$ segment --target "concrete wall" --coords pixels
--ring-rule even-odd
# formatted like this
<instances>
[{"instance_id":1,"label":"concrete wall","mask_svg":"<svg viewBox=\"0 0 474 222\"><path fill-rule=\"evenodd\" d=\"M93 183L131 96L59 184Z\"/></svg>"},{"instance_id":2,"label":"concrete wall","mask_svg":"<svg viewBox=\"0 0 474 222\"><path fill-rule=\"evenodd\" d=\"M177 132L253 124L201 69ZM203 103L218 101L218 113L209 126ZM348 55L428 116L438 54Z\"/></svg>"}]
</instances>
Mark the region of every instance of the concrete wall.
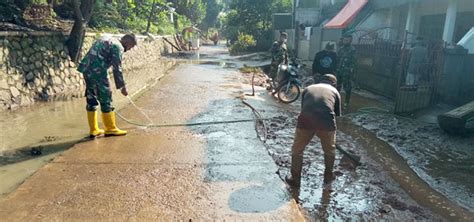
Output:
<instances>
[{"instance_id":1,"label":"concrete wall","mask_svg":"<svg viewBox=\"0 0 474 222\"><path fill-rule=\"evenodd\" d=\"M320 15L320 11L319 8L297 8L295 14L296 12L295 19L298 24L303 24L306 26L314 26L318 20Z\"/></svg>"},{"instance_id":2,"label":"concrete wall","mask_svg":"<svg viewBox=\"0 0 474 222\"><path fill-rule=\"evenodd\" d=\"M386 8L376 10L365 20L361 23L357 25L356 30L373 31L377 29L386 28L391 28L389 29L384 29L377 32L378 37L383 39L392 40L402 40L404 36L403 35L405 29L407 17L408 6L404 5L400 7ZM355 36L354 42L357 43L359 39L358 38L359 36Z\"/></svg>"},{"instance_id":3,"label":"concrete wall","mask_svg":"<svg viewBox=\"0 0 474 222\"><path fill-rule=\"evenodd\" d=\"M39 101L65 100L82 97L84 93L85 87L82 75L76 71L76 65L68 58L68 51L64 44L67 36L62 33L44 32L18 33L19 32L0 32L0 109L10 109L20 106L29 105ZM146 76L135 77L128 75L129 72L143 66L158 62L163 54L172 50L159 38L153 41L149 41L139 37L139 46L124 54L123 66L126 82L130 92L140 89L146 81L152 78L154 74L150 74ZM88 34L85 40L84 46L84 50L89 49L94 40L99 37L94 34ZM166 63L160 65L163 68L173 65Z\"/></svg>"},{"instance_id":4,"label":"concrete wall","mask_svg":"<svg viewBox=\"0 0 474 222\"><path fill-rule=\"evenodd\" d=\"M298 58L307 61L312 61L316 53L323 49L325 45L329 42L336 44L342 35L342 30L338 29L324 29L321 27L312 27L312 30L310 40L300 40L298 47Z\"/></svg>"},{"instance_id":5,"label":"concrete wall","mask_svg":"<svg viewBox=\"0 0 474 222\"><path fill-rule=\"evenodd\" d=\"M417 15L415 21L415 34L419 34L428 35L425 33L420 33L422 30L427 28L423 26L429 25L439 27L439 35L443 35L442 34L444 27L446 13L448 6L449 0L423 0L417 5L419 5L416 11ZM459 0L458 10L458 14L457 23L459 23L459 17L461 13L474 12L474 1L470 0ZM425 38L442 38L434 34L430 36L425 36ZM464 32L463 30L459 30L459 24L456 24L455 30L455 34L459 31ZM425 16L427 21L422 25L422 21ZM439 21L436 19L439 18ZM438 15L438 17L435 16Z\"/></svg>"},{"instance_id":6,"label":"concrete wall","mask_svg":"<svg viewBox=\"0 0 474 222\"><path fill-rule=\"evenodd\" d=\"M391 27L395 29L391 32L386 32L387 36L386 39L399 40L403 39L403 35L406 25L408 13L408 3L416 0L399 0L395 1L381 0L375 0L370 2L375 10L367 20L357 26L357 29L367 30L371 30L382 27ZM445 20L445 16L449 0L417 0L417 5L414 28L414 34L419 35L420 34L429 39L440 39L442 34ZM474 12L474 0L459 0L458 14L458 24L460 17L461 13ZM455 33L457 37L466 32L465 27L461 27L457 24L455 32L462 32L460 33ZM465 18L464 20L469 20L469 18ZM434 28L427 28L427 26L432 27ZM421 22L425 19L424 23Z\"/></svg>"},{"instance_id":7,"label":"concrete wall","mask_svg":"<svg viewBox=\"0 0 474 222\"><path fill-rule=\"evenodd\" d=\"M466 49L445 49L444 54L444 65L440 83L440 88L439 92L442 100L446 103L456 105L462 105L474 100L474 65L474 55L468 54Z\"/></svg>"},{"instance_id":8,"label":"concrete wall","mask_svg":"<svg viewBox=\"0 0 474 222\"><path fill-rule=\"evenodd\" d=\"M390 13L390 9L380 9L382 10L377 10L372 13L366 20L357 26L357 29L367 30L371 30L376 28L385 27L389 27L391 23L392 18Z\"/></svg>"}]
</instances>

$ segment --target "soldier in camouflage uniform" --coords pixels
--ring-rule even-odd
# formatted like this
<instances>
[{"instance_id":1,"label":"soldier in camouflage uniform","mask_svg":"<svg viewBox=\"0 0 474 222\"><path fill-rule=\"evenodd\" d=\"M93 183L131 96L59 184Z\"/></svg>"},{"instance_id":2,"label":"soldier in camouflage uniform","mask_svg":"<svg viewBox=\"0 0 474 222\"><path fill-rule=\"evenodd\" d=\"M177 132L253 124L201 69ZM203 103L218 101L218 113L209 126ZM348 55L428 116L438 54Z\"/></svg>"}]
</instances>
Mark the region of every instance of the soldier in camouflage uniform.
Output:
<instances>
[{"instance_id":1,"label":"soldier in camouflage uniform","mask_svg":"<svg viewBox=\"0 0 474 222\"><path fill-rule=\"evenodd\" d=\"M356 52L355 48L351 45L352 41L352 35L345 35L342 39L342 47L338 50L337 54L339 63L337 69L337 73L336 71L338 81L337 88L340 93L342 86L345 92L345 97L344 106L346 109L349 105L351 96L352 86L352 80L354 73L354 71L356 60L355 56Z\"/></svg>"},{"instance_id":2,"label":"soldier in camouflage uniform","mask_svg":"<svg viewBox=\"0 0 474 222\"><path fill-rule=\"evenodd\" d=\"M278 69L278 66L283 63L288 65L288 50L287 45L286 43L288 38L288 34L284 32L283 31L280 35L280 40L274 42L270 51L271 51L271 57L272 57L270 69L270 77L275 81Z\"/></svg>"},{"instance_id":3,"label":"soldier in camouflage uniform","mask_svg":"<svg viewBox=\"0 0 474 222\"><path fill-rule=\"evenodd\" d=\"M127 134L127 132L116 127L114 108L112 105L112 93L108 78L108 74L107 70L111 65L113 68L113 74L116 88L121 90L121 92L124 96L128 96L128 94L123 77L121 64L123 52L127 51L134 47L137 43L135 36L132 34L127 34L119 40L106 38L97 40L90 49L79 65L77 70L83 74L86 85L86 91L85 93L87 104L88 121L90 129L90 137L93 138L103 134L107 136L118 136ZM103 120L105 127L105 131L98 127L97 114L97 108L100 104Z\"/></svg>"}]
</instances>

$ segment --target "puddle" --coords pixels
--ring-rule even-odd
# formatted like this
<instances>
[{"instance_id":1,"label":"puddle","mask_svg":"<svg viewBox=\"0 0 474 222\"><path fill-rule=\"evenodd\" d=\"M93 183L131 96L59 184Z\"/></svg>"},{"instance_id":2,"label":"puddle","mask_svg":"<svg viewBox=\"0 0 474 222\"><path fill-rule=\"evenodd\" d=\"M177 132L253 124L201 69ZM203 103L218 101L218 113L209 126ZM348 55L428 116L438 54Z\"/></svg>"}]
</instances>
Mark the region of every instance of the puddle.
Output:
<instances>
[{"instance_id":1,"label":"puddle","mask_svg":"<svg viewBox=\"0 0 474 222\"><path fill-rule=\"evenodd\" d=\"M58 101L38 103L31 106L20 107L19 109L1 111L0 120L0 124L8 127L0 127L0 172L0 179L3 183L0 187L0 193L4 195L10 192L31 175L57 155L70 148L75 144L81 142L88 134L88 130L85 107L84 98L67 101ZM145 87L136 89L136 93L137 98L147 87L156 83L157 74L149 71L154 67L146 67L140 69L136 69L130 72L147 72L146 76L151 80L147 83ZM128 102L126 98L116 96L114 102L116 107L120 108ZM128 79L130 83L136 83L137 79L132 78ZM165 74L171 72L173 67L171 66ZM100 117L99 124L102 125Z\"/></svg>"},{"instance_id":2,"label":"puddle","mask_svg":"<svg viewBox=\"0 0 474 222\"><path fill-rule=\"evenodd\" d=\"M40 168L44 165L51 161L55 157L60 153L52 153L52 154L40 156L40 157L19 162L16 162L12 164L0 166L0 180L2 181L0 184L0 198L2 198L8 194L16 189L24 180L32 175Z\"/></svg>"},{"instance_id":3,"label":"puddle","mask_svg":"<svg viewBox=\"0 0 474 222\"><path fill-rule=\"evenodd\" d=\"M233 210L237 212L246 213L260 213L272 211L277 209L289 201L290 197L287 196L287 193L284 189L273 186L268 187L262 186L253 185L236 191L231 194L228 203L229 207Z\"/></svg>"},{"instance_id":4,"label":"puddle","mask_svg":"<svg viewBox=\"0 0 474 222\"><path fill-rule=\"evenodd\" d=\"M198 64L203 65L216 66L222 68L229 69L233 69L237 68L237 65L235 63L231 63L222 61L199 61Z\"/></svg>"},{"instance_id":5,"label":"puddle","mask_svg":"<svg viewBox=\"0 0 474 222\"><path fill-rule=\"evenodd\" d=\"M41 167L72 146L81 140L73 140L57 143L45 142L32 147L27 147L7 152L0 156L0 182L0 198L3 197L18 187L24 180L32 175Z\"/></svg>"},{"instance_id":6,"label":"puddle","mask_svg":"<svg viewBox=\"0 0 474 222\"><path fill-rule=\"evenodd\" d=\"M1 127L0 132L3 141L0 145L0 154L25 147L35 146L43 142L49 142L54 141L59 142L67 140L84 138L87 134L87 126L84 125L85 121L84 101L81 99L71 101L54 102L46 103L40 103L33 106L23 107L13 111L3 111L0 117L0 121L3 126L12 126L10 127Z\"/></svg>"}]
</instances>

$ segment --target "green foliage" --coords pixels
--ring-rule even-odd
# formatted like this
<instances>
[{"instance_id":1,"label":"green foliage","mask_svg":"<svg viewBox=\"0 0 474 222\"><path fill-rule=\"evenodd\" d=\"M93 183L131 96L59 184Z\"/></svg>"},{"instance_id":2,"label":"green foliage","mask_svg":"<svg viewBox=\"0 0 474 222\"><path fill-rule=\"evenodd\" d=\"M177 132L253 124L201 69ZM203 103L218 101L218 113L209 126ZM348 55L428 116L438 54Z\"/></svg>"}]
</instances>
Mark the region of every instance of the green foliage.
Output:
<instances>
[{"instance_id":1,"label":"green foliage","mask_svg":"<svg viewBox=\"0 0 474 222\"><path fill-rule=\"evenodd\" d=\"M30 0L30 4L41 5L46 5L48 4L47 0Z\"/></svg>"},{"instance_id":2,"label":"green foliage","mask_svg":"<svg viewBox=\"0 0 474 222\"><path fill-rule=\"evenodd\" d=\"M142 33L146 31L148 22L150 22L149 32L156 34L170 34L181 31L184 27L188 27L192 25L200 25L204 18L207 20L202 25L206 27L215 27L215 19L221 10L219 0L95 0L95 4L93 8L93 13L88 25L94 30L114 33L121 32L131 32ZM48 4L49 0L0 0L0 21L13 21L15 17L21 17L24 9L32 4ZM72 0L55 0L53 15L66 19L74 19L74 14ZM174 24L170 19L170 6L176 9L174 16ZM206 18L207 11L211 11Z\"/></svg>"},{"instance_id":3,"label":"green foliage","mask_svg":"<svg viewBox=\"0 0 474 222\"><path fill-rule=\"evenodd\" d=\"M218 18L219 14L223 8L223 5L218 2L218 0L207 0L206 7L206 15L203 20L200 26L202 30L206 31L210 28L214 28L217 26L218 22Z\"/></svg>"},{"instance_id":4,"label":"green foliage","mask_svg":"<svg viewBox=\"0 0 474 222\"><path fill-rule=\"evenodd\" d=\"M239 33L237 41L231 46L230 50L231 54L235 54L248 51L250 50L257 45L257 44L253 36L243 33Z\"/></svg>"},{"instance_id":5,"label":"green foliage","mask_svg":"<svg viewBox=\"0 0 474 222\"><path fill-rule=\"evenodd\" d=\"M185 17L193 24L191 25L197 25L201 23L206 14L206 4L203 2L206 0L168 0L168 2L172 3L172 7L176 8L176 13Z\"/></svg>"},{"instance_id":6,"label":"green foliage","mask_svg":"<svg viewBox=\"0 0 474 222\"><path fill-rule=\"evenodd\" d=\"M13 21L15 16L19 16L21 14L21 10L14 4L13 5L13 0L9 0L6 2L0 2L0 21Z\"/></svg>"},{"instance_id":7,"label":"green foliage","mask_svg":"<svg viewBox=\"0 0 474 222\"><path fill-rule=\"evenodd\" d=\"M259 0L257 5L254 0L235 0L227 2L229 10L226 13L222 19L223 27L222 26L223 36L233 43L238 40L240 32L245 32L254 37L257 43L254 47L250 47L251 50L266 50L271 46L272 38L272 14L279 12L290 12L292 4L290 0Z\"/></svg>"},{"instance_id":8,"label":"green foliage","mask_svg":"<svg viewBox=\"0 0 474 222\"><path fill-rule=\"evenodd\" d=\"M121 0L115 1L97 0L92 17L89 23L90 27L100 31L113 32L133 32L142 33L146 31L148 21L150 18L150 33L159 34L170 34L174 32L173 25L170 20L168 11L165 0ZM154 12L150 17L154 1L156 5Z\"/></svg>"},{"instance_id":9,"label":"green foliage","mask_svg":"<svg viewBox=\"0 0 474 222\"><path fill-rule=\"evenodd\" d=\"M146 31L148 20L150 20L150 33L159 34L170 34L181 30L185 27L199 24L206 15L206 7L202 0L118 0L114 1L102 0L97 0L94 10L94 14L90 22L90 27L99 30L111 32L112 31L124 31L122 30L137 32L141 33ZM171 24L169 7L177 8L174 14L175 22ZM154 12L150 17L154 1L156 5Z\"/></svg>"}]
</instances>

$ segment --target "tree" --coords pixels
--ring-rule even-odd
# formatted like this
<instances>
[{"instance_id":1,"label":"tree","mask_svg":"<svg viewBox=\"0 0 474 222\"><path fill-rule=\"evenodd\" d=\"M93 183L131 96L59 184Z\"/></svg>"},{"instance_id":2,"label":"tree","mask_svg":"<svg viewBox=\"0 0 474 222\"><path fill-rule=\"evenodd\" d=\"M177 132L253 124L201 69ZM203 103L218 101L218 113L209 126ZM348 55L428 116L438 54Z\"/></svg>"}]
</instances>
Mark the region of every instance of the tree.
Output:
<instances>
[{"instance_id":1,"label":"tree","mask_svg":"<svg viewBox=\"0 0 474 222\"><path fill-rule=\"evenodd\" d=\"M156 0L153 0L152 9L151 7L150 13L148 18L147 27L145 32L148 33L149 33L151 25L152 19L155 13L156 5Z\"/></svg>"},{"instance_id":2,"label":"tree","mask_svg":"<svg viewBox=\"0 0 474 222\"><path fill-rule=\"evenodd\" d=\"M69 52L70 57L73 62L78 62L80 53L85 35L86 27L92 15L93 7L95 4L96 0L82 0L79 5L79 0L73 0L72 2L74 9L75 22L71 31L69 37L67 41L67 45Z\"/></svg>"},{"instance_id":3,"label":"tree","mask_svg":"<svg viewBox=\"0 0 474 222\"><path fill-rule=\"evenodd\" d=\"M203 20L201 25L201 29L206 32L209 28L214 27L216 26L217 20L220 12L222 11L223 7L217 0L207 0L206 7L206 15Z\"/></svg>"},{"instance_id":4,"label":"tree","mask_svg":"<svg viewBox=\"0 0 474 222\"><path fill-rule=\"evenodd\" d=\"M125 32L135 32L144 33L146 32L158 34L168 34L174 32L169 16L170 14L170 8L166 0L117 0L113 1L109 0L97 0L95 6L93 15L89 24L91 28L92 28L104 31Z\"/></svg>"},{"instance_id":5,"label":"tree","mask_svg":"<svg viewBox=\"0 0 474 222\"><path fill-rule=\"evenodd\" d=\"M255 39L257 43L256 47L253 49L260 50L270 47L272 40L272 14L278 12L291 12L291 0L259 0L257 5L254 0L232 0L227 3L229 10L225 15L223 28L224 36L232 42L237 40L239 33L244 33L252 35Z\"/></svg>"},{"instance_id":6,"label":"tree","mask_svg":"<svg viewBox=\"0 0 474 222\"><path fill-rule=\"evenodd\" d=\"M194 25L200 24L206 13L205 4L203 4L202 0L168 0L168 2L171 2L176 10L176 14L184 16ZM179 29L178 24L178 20L179 19L175 20L175 27L177 30Z\"/></svg>"}]
</instances>

